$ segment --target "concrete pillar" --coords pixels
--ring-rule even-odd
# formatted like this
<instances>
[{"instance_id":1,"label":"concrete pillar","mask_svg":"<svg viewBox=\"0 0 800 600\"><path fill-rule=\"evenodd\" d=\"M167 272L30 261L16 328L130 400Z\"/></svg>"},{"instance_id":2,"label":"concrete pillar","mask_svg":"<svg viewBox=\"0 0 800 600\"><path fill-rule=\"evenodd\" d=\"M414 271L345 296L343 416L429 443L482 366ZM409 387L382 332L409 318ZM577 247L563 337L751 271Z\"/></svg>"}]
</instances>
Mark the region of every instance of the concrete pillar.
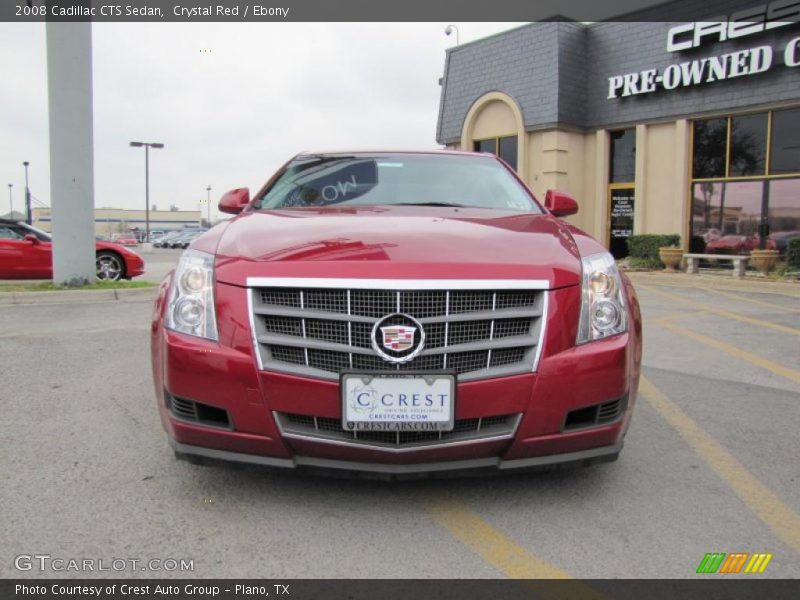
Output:
<instances>
[{"instance_id":1,"label":"concrete pillar","mask_svg":"<svg viewBox=\"0 0 800 600\"><path fill-rule=\"evenodd\" d=\"M593 236L605 246L608 247L608 239L609 229L608 225L609 213L608 199L610 139L609 132L605 130L598 130L596 134L595 147L595 179L594 196L595 202L594 227L591 232Z\"/></svg>"},{"instance_id":2,"label":"concrete pillar","mask_svg":"<svg viewBox=\"0 0 800 600\"><path fill-rule=\"evenodd\" d=\"M635 181L633 234L638 235L648 233L645 220L648 200L646 192L647 186L647 172L646 168L647 160L647 135L648 133L647 126L639 123L636 127L635 158Z\"/></svg>"},{"instance_id":3,"label":"concrete pillar","mask_svg":"<svg viewBox=\"0 0 800 600\"><path fill-rule=\"evenodd\" d=\"M690 124L687 119L676 120L675 138L674 161L676 175L674 185L674 207L680 213L681 231L681 247L688 252L690 241L689 237L690 229L689 223L691 212L691 195L689 187L691 165L690 160Z\"/></svg>"},{"instance_id":4,"label":"concrete pillar","mask_svg":"<svg viewBox=\"0 0 800 600\"><path fill-rule=\"evenodd\" d=\"M91 22L67 23L49 21L46 25L48 81L50 155L50 171L53 248L53 281L58 284L81 285L95 281L93 145L92 56L91 39Z\"/></svg>"}]
</instances>

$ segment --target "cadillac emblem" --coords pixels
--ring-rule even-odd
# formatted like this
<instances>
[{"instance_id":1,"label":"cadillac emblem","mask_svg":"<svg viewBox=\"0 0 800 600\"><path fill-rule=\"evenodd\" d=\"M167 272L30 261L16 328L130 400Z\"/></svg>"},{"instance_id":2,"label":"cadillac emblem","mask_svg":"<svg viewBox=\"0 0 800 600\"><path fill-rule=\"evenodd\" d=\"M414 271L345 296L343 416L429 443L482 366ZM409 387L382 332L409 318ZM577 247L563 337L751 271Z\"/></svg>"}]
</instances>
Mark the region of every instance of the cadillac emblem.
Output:
<instances>
[{"instance_id":1,"label":"cadillac emblem","mask_svg":"<svg viewBox=\"0 0 800 600\"><path fill-rule=\"evenodd\" d=\"M422 350L424 343L424 331L420 323L411 316L401 313L395 313L380 319L372 329L372 347L385 361L396 363L404 363L410 361Z\"/></svg>"}]
</instances>

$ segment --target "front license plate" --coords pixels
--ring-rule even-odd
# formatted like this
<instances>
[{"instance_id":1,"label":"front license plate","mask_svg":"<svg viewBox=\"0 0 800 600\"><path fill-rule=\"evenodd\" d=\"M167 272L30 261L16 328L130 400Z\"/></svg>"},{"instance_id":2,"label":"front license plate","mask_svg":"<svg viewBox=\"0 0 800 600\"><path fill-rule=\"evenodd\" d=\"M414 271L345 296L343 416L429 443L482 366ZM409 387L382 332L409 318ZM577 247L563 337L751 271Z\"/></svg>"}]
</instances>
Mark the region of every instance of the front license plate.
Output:
<instances>
[{"instance_id":1,"label":"front license plate","mask_svg":"<svg viewBox=\"0 0 800 600\"><path fill-rule=\"evenodd\" d=\"M437 374L433 375L404 373L372 375L346 373L342 375L341 382L342 403L342 427L349 431L451 431L454 426L456 376L449 374Z\"/></svg>"}]
</instances>

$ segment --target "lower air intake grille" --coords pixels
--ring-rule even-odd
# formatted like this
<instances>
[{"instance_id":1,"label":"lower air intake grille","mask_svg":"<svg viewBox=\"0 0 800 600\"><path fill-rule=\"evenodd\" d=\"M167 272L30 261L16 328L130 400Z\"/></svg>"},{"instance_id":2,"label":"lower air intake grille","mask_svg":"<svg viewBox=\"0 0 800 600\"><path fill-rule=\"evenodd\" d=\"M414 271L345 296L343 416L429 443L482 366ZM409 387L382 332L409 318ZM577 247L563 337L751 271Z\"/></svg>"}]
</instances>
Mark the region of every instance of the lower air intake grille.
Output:
<instances>
[{"instance_id":1,"label":"lower air intake grille","mask_svg":"<svg viewBox=\"0 0 800 600\"><path fill-rule=\"evenodd\" d=\"M354 445L390 448L414 448L422 446L430 446L465 441L478 441L486 439L500 439L512 437L522 415L516 414L456 420L454 430L447 432L416 432L412 431L396 432L355 432L342 430L341 420L330 418L288 413L274 413L283 434L289 437L315 438L324 441L344 442Z\"/></svg>"},{"instance_id":2,"label":"lower air intake grille","mask_svg":"<svg viewBox=\"0 0 800 600\"><path fill-rule=\"evenodd\" d=\"M567 414L566 420L563 429L565 431L607 424L615 422L623 415L627 408L627 395L619 399L609 402L603 404L595 405L572 411Z\"/></svg>"},{"instance_id":3,"label":"lower air intake grille","mask_svg":"<svg viewBox=\"0 0 800 600\"><path fill-rule=\"evenodd\" d=\"M184 421L194 422L201 425L215 427L223 427L227 429L232 429L230 420L227 411L212 406L173 396L165 391L165 398L167 407L175 418Z\"/></svg>"}]
</instances>

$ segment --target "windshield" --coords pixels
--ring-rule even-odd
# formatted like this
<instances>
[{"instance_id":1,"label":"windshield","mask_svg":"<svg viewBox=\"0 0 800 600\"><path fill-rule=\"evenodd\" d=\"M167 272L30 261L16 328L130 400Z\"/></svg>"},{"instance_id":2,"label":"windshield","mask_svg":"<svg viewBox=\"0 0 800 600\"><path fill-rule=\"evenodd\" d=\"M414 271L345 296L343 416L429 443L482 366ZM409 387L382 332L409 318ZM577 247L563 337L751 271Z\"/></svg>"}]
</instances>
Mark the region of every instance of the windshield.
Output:
<instances>
[{"instance_id":1,"label":"windshield","mask_svg":"<svg viewBox=\"0 0 800 600\"><path fill-rule=\"evenodd\" d=\"M425 154L377 154L373 155L314 155L302 156L293 161L270 189L253 203L255 209L294 208L308 208L335 205L413 205L458 206L532 212L542 212L524 188L504 166L491 157Z\"/></svg>"}]
</instances>

